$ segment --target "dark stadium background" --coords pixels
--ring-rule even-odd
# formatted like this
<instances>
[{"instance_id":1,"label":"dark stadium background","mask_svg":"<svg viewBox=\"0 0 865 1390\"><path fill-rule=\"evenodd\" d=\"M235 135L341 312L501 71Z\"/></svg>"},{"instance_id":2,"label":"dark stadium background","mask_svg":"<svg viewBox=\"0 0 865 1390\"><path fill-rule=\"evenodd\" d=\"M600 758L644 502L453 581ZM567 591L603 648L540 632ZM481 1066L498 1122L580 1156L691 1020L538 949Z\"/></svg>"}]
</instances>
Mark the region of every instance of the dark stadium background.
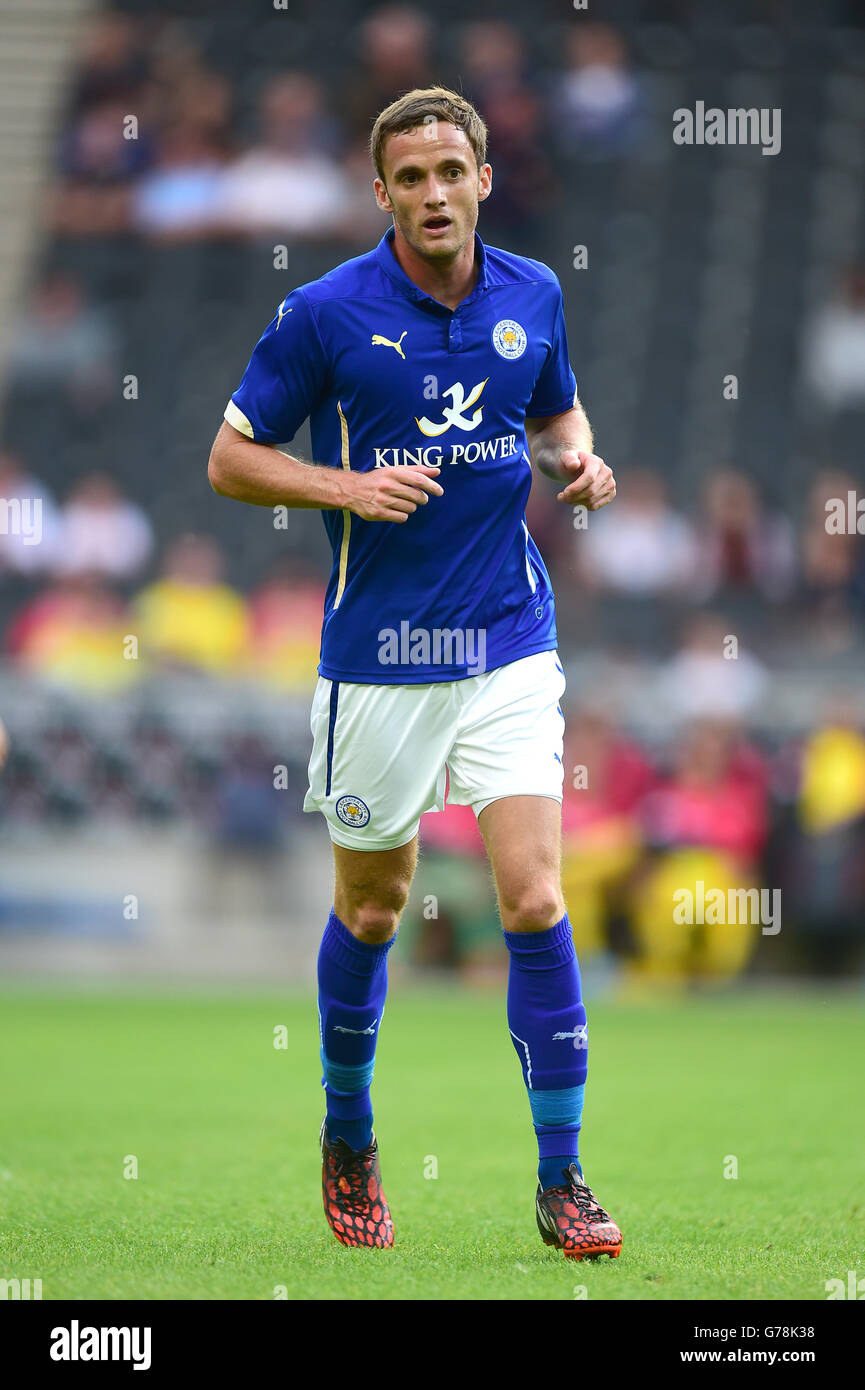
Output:
<instances>
[{"instance_id":1,"label":"dark stadium background","mask_svg":"<svg viewBox=\"0 0 865 1390\"><path fill-rule=\"evenodd\" d=\"M619 477L619 500L580 531L543 476L535 480L528 521L553 577L568 688L567 783L584 766L589 786L566 790L565 885L589 992L761 978L862 980L865 933L865 541L826 532L825 501L865 486L865 13L857 4L664 2L491 4L412 6L179 3L4 8L4 185L8 233L2 264L2 499L43 498L43 543L0 534L0 709L11 747L0 783L0 970L4 975L309 981L330 899L329 845L321 818L301 815L320 614L330 557L319 517L299 511L277 528L270 513L215 497L205 477L209 446L253 345L287 291L375 244L387 225L373 203L365 144L374 114L401 90L439 80L476 100L489 125L494 188L478 224L486 241L548 262L563 282L572 360L600 452ZM426 818L422 864L394 967L482 980L505 971L488 879L470 814ZM669 888L699 881L782 890L782 931L670 928ZM695 105L782 109L782 150L674 145L672 111Z\"/></svg>"}]
</instances>

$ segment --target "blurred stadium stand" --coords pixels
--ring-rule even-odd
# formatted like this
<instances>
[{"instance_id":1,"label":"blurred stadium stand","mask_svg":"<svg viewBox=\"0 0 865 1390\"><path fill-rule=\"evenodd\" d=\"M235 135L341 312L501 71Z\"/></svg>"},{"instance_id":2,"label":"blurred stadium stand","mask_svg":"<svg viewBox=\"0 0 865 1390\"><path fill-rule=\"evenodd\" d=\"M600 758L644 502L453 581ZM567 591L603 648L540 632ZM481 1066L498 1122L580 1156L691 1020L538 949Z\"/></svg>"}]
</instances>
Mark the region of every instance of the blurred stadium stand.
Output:
<instances>
[{"instance_id":1,"label":"blurred stadium stand","mask_svg":"<svg viewBox=\"0 0 865 1390\"><path fill-rule=\"evenodd\" d=\"M748 849L749 870L761 881L776 872L797 896L801 933L832 935L839 970L861 955L864 896L853 870L821 896L794 887L808 854L851 865L862 852L865 781L840 795L830 769L861 749L865 722L865 552L860 535L826 537L824 499L865 489L865 138L865 10L851 1L759 0L720 8L709 0L612 0L584 15L560 3L474 3L444 0L431 11L337 0L288 10L209 0L127 0L85 22L85 7L0 3L5 68L19 66L1 101L16 125L2 147L4 208L20 207L0 274L0 309L19 283L25 236L35 248L28 288L6 343L0 479L33 479L56 504L56 543L36 559L0 535L1 708L13 748L0 788L0 818L7 845L93 832L101 825L196 827L200 843L234 845L272 879L281 856L326 846L324 828L300 825L320 594L330 563L320 519L298 511L278 530L270 513L213 496L204 473L211 440L252 347L287 291L368 248L382 235L362 146L378 105L412 84L439 79L475 98L488 121L495 190L479 221L484 239L548 262L562 279L573 365L601 452L621 479L618 504L581 533L539 477L528 519L552 572L573 709L602 706L673 794L695 721L732 728L764 760L764 832ZM150 552L116 572L64 568L70 496L95 472L115 480L118 498L150 522ZM690 844L688 835L653 840L651 804L597 811L629 822L606 878L590 886L578 865L586 826L572 826L573 880L600 903L597 947L635 951L644 921L620 947L628 884L656 853ZM208 653L143 638L137 663L116 655L157 606L197 615L196 581L177 576L177 542L193 533L214 558L205 581L215 640ZM695 105L782 109L782 152L768 157L753 146L681 147L672 142L672 111ZM312 227L278 201L299 185L314 190L323 211ZM809 750L825 819L804 814ZM215 629L235 601L242 634L221 647ZM727 633L741 643L738 663L710 658ZM730 776L730 748L713 771L694 773L717 788ZM47 184L42 222L20 190ZM271 803L273 766L286 765L286 789ZM19 906L0 901L0 924L22 921ZM641 499L625 528L629 477ZM700 839L712 851L724 808ZM126 116L137 116L137 140L121 136ZM724 399L727 376L738 378L738 398ZM273 268L282 245L289 268ZM294 446L309 457L305 430Z\"/></svg>"}]
</instances>

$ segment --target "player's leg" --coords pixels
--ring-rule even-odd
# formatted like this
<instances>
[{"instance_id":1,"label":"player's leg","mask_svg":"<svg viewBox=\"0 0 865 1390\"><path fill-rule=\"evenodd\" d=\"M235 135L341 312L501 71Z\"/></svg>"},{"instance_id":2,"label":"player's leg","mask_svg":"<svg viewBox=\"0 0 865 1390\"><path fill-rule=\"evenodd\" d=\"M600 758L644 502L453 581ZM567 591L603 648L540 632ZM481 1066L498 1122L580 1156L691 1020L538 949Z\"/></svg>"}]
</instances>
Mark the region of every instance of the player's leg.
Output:
<instances>
[{"instance_id":1,"label":"player's leg","mask_svg":"<svg viewBox=\"0 0 865 1390\"><path fill-rule=\"evenodd\" d=\"M313 744L304 809L323 812L334 848L335 882L333 906L324 932L318 962L320 1041L327 1114L322 1130L324 1208L331 1230L345 1245L392 1245L393 1227L381 1189L376 1139L372 1131L371 1080L387 985L387 959L408 894L416 860L418 823L424 811L443 805L446 755L452 741L453 703L447 685L381 686L334 682L320 678L310 714Z\"/></svg>"},{"instance_id":2,"label":"player's leg","mask_svg":"<svg viewBox=\"0 0 865 1390\"><path fill-rule=\"evenodd\" d=\"M318 972L321 1055L327 1112L322 1128L322 1183L325 1214L335 1235L343 1244L384 1248L393 1244L393 1225L382 1185L370 1094L378 1035L387 992L387 958L408 896L417 856L417 836L406 845L385 851L361 852L334 843L335 879L334 906L323 936L318 961Z\"/></svg>"},{"instance_id":3,"label":"player's leg","mask_svg":"<svg viewBox=\"0 0 865 1390\"><path fill-rule=\"evenodd\" d=\"M545 1240L560 1246L567 1255L617 1253L621 1235L585 1187L577 1155L587 1068L587 1028L573 938L561 889L561 806L563 783L563 715L559 702L566 686L563 670L554 650L519 660L465 682L458 737L448 759L452 799L473 805L493 869L510 962L508 996L509 1026L526 1083L539 1149L538 1222Z\"/></svg>"},{"instance_id":4,"label":"player's leg","mask_svg":"<svg viewBox=\"0 0 865 1390\"><path fill-rule=\"evenodd\" d=\"M578 1141L587 1071L587 1028L578 966L569 922L561 892L561 806L551 797L522 795L498 798L480 812L478 823L484 837L495 880L505 940L509 950L508 1021L515 1048L523 1067L539 1149L539 1179L543 1190L560 1181L562 1171L578 1160Z\"/></svg>"},{"instance_id":5,"label":"player's leg","mask_svg":"<svg viewBox=\"0 0 865 1390\"><path fill-rule=\"evenodd\" d=\"M538 1227L545 1242L576 1258L620 1254L622 1233L594 1197L583 1176L578 1157L578 1143L587 1073L587 1026L578 965L570 925L561 891L561 806L553 797L517 795L499 798L482 808L478 819L493 870L510 962L507 1006L509 1029L523 1069L539 1151L536 1209Z\"/></svg>"},{"instance_id":6,"label":"player's leg","mask_svg":"<svg viewBox=\"0 0 865 1390\"><path fill-rule=\"evenodd\" d=\"M365 853L334 844L335 883L334 904L319 950L318 973L321 1049L327 1110L327 1131L331 1140L341 1139L356 1151L370 1143L373 1119L370 1092L377 1039L386 997L388 951L394 942L401 914L406 904L417 857L417 836L406 845L386 851Z\"/></svg>"}]
</instances>

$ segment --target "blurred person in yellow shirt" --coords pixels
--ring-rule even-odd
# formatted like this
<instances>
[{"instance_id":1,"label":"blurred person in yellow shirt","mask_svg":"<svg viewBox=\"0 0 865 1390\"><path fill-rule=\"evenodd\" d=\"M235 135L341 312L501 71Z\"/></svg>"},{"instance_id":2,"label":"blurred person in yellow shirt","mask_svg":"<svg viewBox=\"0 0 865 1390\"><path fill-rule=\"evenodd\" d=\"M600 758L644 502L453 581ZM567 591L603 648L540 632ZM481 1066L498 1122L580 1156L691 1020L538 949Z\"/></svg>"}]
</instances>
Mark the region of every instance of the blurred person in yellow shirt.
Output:
<instances>
[{"instance_id":1,"label":"blurred person in yellow shirt","mask_svg":"<svg viewBox=\"0 0 865 1390\"><path fill-rule=\"evenodd\" d=\"M857 726L851 711L836 706L831 712L829 721L810 735L803 749L799 808L799 820L803 830L810 835L819 835L858 818L865 813L865 737Z\"/></svg>"},{"instance_id":2,"label":"blurred person in yellow shirt","mask_svg":"<svg viewBox=\"0 0 865 1390\"><path fill-rule=\"evenodd\" d=\"M221 675L240 674L247 642L248 618L246 605L242 597L223 581L224 561L216 542L209 537L187 534L176 541L166 553L163 576L140 592L135 607L142 656L165 665L198 669Z\"/></svg>"},{"instance_id":3,"label":"blurred person in yellow shirt","mask_svg":"<svg viewBox=\"0 0 865 1390\"><path fill-rule=\"evenodd\" d=\"M107 691L128 685L141 675L141 667L127 641L134 630L124 603L93 574L82 574L53 584L30 600L17 614L6 635L5 649L20 668L67 685Z\"/></svg>"}]
</instances>

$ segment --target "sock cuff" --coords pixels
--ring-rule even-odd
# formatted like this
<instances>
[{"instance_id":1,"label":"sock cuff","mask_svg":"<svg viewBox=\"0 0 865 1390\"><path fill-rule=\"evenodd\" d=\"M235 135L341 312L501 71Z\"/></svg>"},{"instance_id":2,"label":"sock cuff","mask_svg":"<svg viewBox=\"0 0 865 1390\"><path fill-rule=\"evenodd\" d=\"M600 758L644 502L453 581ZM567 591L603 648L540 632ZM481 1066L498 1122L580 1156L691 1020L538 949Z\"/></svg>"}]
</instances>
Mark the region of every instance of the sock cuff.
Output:
<instances>
[{"instance_id":1,"label":"sock cuff","mask_svg":"<svg viewBox=\"0 0 865 1390\"><path fill-rule=\"evenodd\" d=\"M322 948L333 961L349 972L359 975L373 975L386 961L388 952L396 941L397 932L388 942L381 944L371 944L360 941L354 936L332 909L322 938Z\"/></svg>"},{"instance_id":2,"label":"sock cuff","mask_svg":"<svg viewBox=\"0 0 865 1390\"><path fill-rule=\"evenodd\" d=\"M549 929L537 932L512 932L504 930L503 935L509 951L521 970L544 970L559 967L576 958L571 925L566 911L562 919Z\"/></svg>"},{"instance_id":3,"label":"sock cuff","mask_svg":"<svg viewBox=\"0 0 865 1390\"><path fill-rule=\"evenodd\" d=\"M580 1126L585 1092L585 1082L574 1086L552 1090L530 1090L529 1095L530 1106L534 1125L537 1130L552 1128Z\"/></svg>"}]
</instances>

